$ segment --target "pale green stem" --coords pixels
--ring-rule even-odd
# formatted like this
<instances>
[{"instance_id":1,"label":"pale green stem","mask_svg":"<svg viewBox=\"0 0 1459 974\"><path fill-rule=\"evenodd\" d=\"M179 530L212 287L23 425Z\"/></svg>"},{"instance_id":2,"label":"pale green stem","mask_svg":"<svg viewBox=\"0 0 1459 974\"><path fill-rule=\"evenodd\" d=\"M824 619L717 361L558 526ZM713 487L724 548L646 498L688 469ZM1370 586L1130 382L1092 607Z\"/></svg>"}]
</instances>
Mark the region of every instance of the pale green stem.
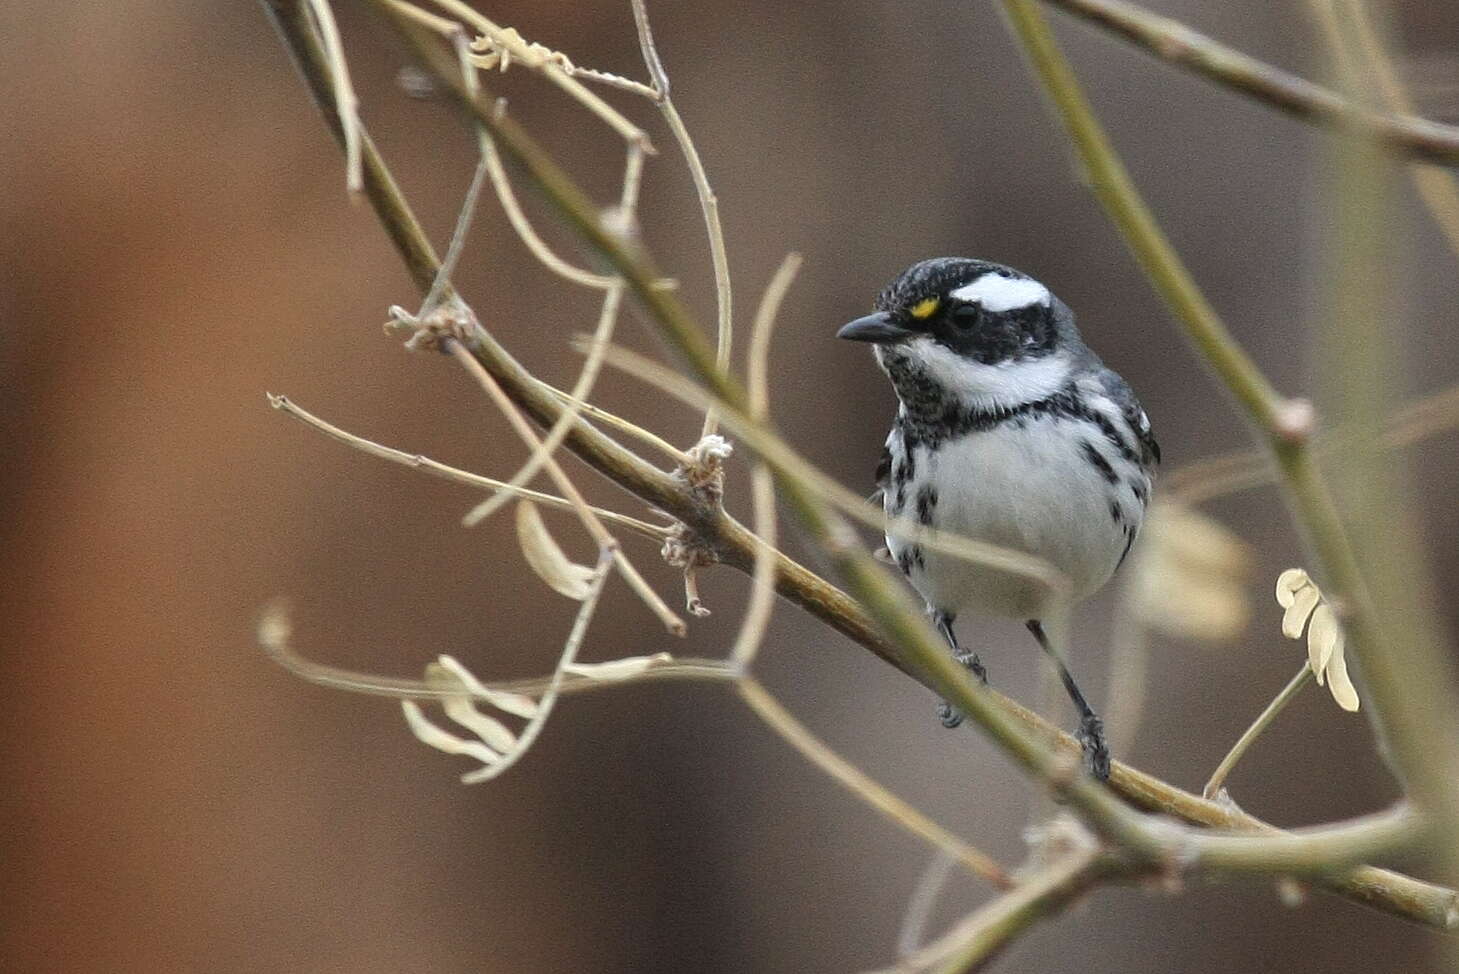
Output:
<instances>
[{"instance_id":1,"label":"pale green stem","mask_svg":"<svg viewBox=\"0 0 1459 974\"><path fill-rule=\"evenodd\" d=\"M1277 694L1264 710L1240 737L1220 763L1203 789L1203 797L1210 799L1216 798L1230 772L1254 742L1274 721L1312 677L1312 671L1306 662L1288 684Z\"/></svg>"}]
</instances>

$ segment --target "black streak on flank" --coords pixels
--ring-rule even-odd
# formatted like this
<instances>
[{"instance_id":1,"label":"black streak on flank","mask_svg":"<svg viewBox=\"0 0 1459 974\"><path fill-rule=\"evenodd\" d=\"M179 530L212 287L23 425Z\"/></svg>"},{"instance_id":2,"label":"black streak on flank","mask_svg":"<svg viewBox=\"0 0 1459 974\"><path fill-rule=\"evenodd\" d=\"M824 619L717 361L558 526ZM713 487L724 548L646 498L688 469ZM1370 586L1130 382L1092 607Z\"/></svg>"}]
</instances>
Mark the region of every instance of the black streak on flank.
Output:
<instances>
[{"instance_id":1,"label":"black streak on flank","mask_svg":"<svg viewBox=\"0 0 1459 974\"><path fill-rule=\"evenodd\" d=\"M1121 566L1128 555L1135 540L1137 534L1136 529L1132 526L1126 526L1124 530L1126 541L1123 551L1116 566L1116 570Z\"/></svg>"},{"instance_id":2,"label":"black streak on flank","mask_svg":"<svg viewBox=\"0 0 1459 974\"><path fill-rule=\"evenodd\" d=\"M917 519L920 524L931 526L932 517L938 501L938 493L935 487L929 485L921 488L918 494L916 504Z\"/></svg>"},{"instance_id":3,"label":"black streak on flank","mask_svg":"<svg viewBox=\"0 0 1459 974\"><path fill-rule=\"evenodd\" d=\"M1109 507L1111 516L1115 524L1122 524L1124 519L1122 509L1117 501L1111 501Z\"/></svg>"},{"instance_id":4,"label":"black streak on flank","mask_svg":"<svg viewBox=\"0 0 1459 974\"><path fill-rule=\"evenodd\" d=\"M1101 474L1110 485L1118 484L1119 478L1113 468L1093 444L1087 441L1082 441L1082 447L1087 459Z\"/></svg>"},{"instance_id":5,"label":"black streak on flank","mask_svg":"<svg viewBox=\"0 0 1459 974\"><path fill-rule=\"evenodd\" d=\"M900 487L916 476L916 465L914 445L909 443L904 447L904 456L901 464L895 468L893 475L896 483Z\"/></svg>"},{"instance_id":6,"label":"black streak on flank","mask_svg":"<svg viewBox=\"0 0 1459 974\"><path fill-rule=\"evenodd\" d=\"M920 546L910 545L903 549L897 559L898 566L904 575L910 575L914 566L920 570L925 570L925 558Z\"/></svg>"}]
</instances>

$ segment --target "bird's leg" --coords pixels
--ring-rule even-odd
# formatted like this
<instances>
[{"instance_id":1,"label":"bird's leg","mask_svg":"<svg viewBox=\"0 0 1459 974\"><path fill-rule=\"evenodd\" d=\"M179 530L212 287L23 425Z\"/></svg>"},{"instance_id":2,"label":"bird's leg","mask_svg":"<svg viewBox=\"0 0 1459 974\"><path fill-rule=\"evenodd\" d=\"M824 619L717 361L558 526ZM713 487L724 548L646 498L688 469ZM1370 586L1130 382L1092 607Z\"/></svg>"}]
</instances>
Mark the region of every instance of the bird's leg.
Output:
<instances>
[{"instance_id":1,"label":"bird's leg","mask_svg":"<svg viewBox=\"0 0 1459 974\"><path fill-rule=\"evenodd\" d=\"M951 648L954 660L968 668L986 685L988 680L986 670L975 653L965 653L961 651L953 630L954 614L934 610L933 617L937 628ZM945 701L938 706L938 716L944 727L955 728L963 722L965 716Z\"/></svg>"},{"instance_id":2,"label":"bird's leg","mask_svg":"<svg viewBox=\"0 0 1459 974\"><path fill-rule=\"evenodd\" d=\"M1080 728L1076 735L1083 748L1085 759L1091 773L1097 780L1104 781L1108 779L1110 771L1110 757L1104 737L1102 721L1088 704L1061 658L1055 654L1039 620L1028 620L1026 626L1038 641L1042 649L1056 664L1065 688L1080 717Z\"/></svg>"}]
</instances>

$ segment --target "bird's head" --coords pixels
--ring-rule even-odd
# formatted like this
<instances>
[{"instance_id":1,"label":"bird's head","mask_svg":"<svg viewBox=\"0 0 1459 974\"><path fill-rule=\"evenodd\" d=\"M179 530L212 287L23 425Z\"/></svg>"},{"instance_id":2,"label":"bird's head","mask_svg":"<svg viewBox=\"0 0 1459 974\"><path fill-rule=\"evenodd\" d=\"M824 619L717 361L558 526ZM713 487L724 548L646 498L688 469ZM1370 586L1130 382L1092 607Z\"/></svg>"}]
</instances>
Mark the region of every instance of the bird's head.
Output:
<instances>
[{"instance_id":1,"label":"bird's head","mask_svg":"<svg viewBox=\"0 0 1459 974\"><path fill-rule=\"evenodd\" d=\"M876 298L873 313L844 325L837 333L839 338L873 343L878 361L891 378L905 405L913 392L924 396L932 390L975 409L1007 408L1046 397L1060 390L1074 372L1096 361L1081 340L1069 309L1039 282L1012 268L983 260L960 258L937 258L918 262L899 274Z\"/></svg>"}]
</instances>

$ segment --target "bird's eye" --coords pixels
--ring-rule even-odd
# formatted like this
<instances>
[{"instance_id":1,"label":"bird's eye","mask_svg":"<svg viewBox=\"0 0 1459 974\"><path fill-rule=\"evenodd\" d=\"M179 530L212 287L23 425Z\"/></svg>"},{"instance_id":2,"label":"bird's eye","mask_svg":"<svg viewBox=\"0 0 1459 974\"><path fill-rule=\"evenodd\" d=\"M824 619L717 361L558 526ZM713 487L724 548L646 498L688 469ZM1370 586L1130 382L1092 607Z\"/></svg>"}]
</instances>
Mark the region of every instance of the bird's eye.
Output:
<instances>
[{"instance_id":1,"label":"bird's eye","mask_svg":"<svg viewBox=\"0 0 1459 974\"><path fill-rule=\"evenodd\" d=\"M950 316L955 326L963 330L971 330L977 326L981 318L982 308L975 304L964 304L954 308Z\"/></svg>"}]
</instances>

